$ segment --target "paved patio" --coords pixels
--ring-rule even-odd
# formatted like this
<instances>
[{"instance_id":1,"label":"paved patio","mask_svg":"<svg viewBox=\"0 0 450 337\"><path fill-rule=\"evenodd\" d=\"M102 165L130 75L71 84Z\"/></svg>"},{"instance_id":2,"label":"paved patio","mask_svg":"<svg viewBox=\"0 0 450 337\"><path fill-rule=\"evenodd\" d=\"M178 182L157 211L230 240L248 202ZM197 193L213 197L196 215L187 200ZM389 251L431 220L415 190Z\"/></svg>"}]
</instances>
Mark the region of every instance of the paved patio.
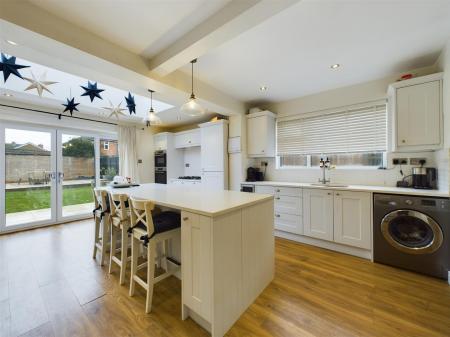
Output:
<instances>
[{"instance_id":1,"label":"paved patio","mask_svg":"<svg viewBox=\"0 0 450 337\"><path fill-rule=\"evenodd\" d=\"M6 227L11 226L18 225L26 223L33 222L48 220L51 218L51 208L42 209L29 211L19 212L6 214ZM69 217L78 215L89 214L91 213L94 207L94 203L87 203L83 204L63 206L63 217Z\"/></svg>"}]
</instances>

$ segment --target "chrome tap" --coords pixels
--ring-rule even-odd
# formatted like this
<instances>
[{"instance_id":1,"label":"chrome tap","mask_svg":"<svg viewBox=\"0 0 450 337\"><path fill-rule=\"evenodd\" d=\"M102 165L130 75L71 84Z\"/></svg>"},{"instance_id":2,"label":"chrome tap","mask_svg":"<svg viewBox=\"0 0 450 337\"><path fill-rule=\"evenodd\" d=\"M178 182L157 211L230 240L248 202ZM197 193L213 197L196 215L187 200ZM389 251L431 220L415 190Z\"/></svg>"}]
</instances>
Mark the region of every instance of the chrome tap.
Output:
<instances>
[{"instance_id":1,"label":"chrome tap","mask_svg":"<svg viewBox=\"0 0 450 337\"><path fill-rule=\"evenodd\" d=\"M319 183L325 184L330 183L330 179L326 179L326 170L328 170L331 168L331 164L327 156L325 160L322 156L319 163L319 167L321 168L322 172L322 179L319 178Z\"/></svg>"}]
</instances>

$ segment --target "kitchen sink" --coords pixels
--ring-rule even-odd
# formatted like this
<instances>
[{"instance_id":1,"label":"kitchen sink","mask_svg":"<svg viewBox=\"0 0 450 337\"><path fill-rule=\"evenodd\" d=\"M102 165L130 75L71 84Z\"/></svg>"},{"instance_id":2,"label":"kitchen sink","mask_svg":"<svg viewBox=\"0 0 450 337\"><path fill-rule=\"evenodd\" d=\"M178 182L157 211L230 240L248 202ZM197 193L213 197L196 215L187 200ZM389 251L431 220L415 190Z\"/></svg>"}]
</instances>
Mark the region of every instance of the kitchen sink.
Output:
<instances>
[{"instance_id":1,"label":"kitchen sink","mask_svg":"<svg viewBox=\"0 0 450 337\"><path fill-rule=\"evenodd\" d=\"M348 187L348 185L335 183L325 183L327 184L321 183L311 183L312 186L316 186L329 187L334 187L343 188Z\"/></svg>"}]
</instances>

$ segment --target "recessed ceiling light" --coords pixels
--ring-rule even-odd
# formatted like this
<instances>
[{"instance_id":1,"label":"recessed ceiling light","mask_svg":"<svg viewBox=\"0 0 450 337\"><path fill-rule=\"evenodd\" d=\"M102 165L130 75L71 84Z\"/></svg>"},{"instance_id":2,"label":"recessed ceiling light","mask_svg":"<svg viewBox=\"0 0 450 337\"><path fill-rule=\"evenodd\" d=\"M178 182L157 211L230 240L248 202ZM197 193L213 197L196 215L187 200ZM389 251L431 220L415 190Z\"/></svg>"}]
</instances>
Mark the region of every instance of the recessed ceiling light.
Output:
<instances>
[{"instance_id":1,"label":"recessed ceiling light","mask_svg":"<svg viewBox=\"0 0 450 337\"><path fill-rule=\"evenodd\" d=\"M340 64L334 64L329 67L332 69L338 69L340 66Z\"/></svg>"},{"instance_id":2,"label":"recessed ceiling light","mask_svg":"<svg viewBox=\"0 0 450 337\"><path fill-rule=\"evenodd\" d=\"M14 46L17 46L19 44L17 42L10 40L6 40L7 43Z\"/></svg>"},{"instance_id":3,"label":"recessed ceiling light","mask_svg":"<svg viewBox=\"0 0 450 337\"><path fill-rule=\"evenodd\" d=\"M3 96L8 97L13 97L13 95L9 93L3 93Z\"/></svg>"},{"instance_id":4,"label":"recessed ceiling light","mask_svg":"<svg viewBox=\"0 0 450 337\"><path fill-rule=\"evenodd\" d=\"M263 92L268 90L268 87L266 86L260 86L259 90Z\"/></svg>"}]
</instances>

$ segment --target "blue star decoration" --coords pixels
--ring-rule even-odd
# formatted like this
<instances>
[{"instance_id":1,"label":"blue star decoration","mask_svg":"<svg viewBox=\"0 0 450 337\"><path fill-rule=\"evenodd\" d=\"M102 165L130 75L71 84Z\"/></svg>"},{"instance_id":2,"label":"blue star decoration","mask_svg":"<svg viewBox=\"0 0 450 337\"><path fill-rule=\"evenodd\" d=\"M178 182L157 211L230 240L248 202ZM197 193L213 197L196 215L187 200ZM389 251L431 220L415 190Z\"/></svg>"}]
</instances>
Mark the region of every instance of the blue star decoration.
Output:
<instances>
[{"instance_id":1,"label":"blue star decoration","mask_svg":"<svg viewBox=\"0 0 450 337\"><path fill-rule=\"evenodd\" d=\"M21 69L29 67L29 66L22 65L16 64L16 57L12 56L8 58L5 54L1 53L0 69L3 73L4 82L6 83L6 82L11 74L12 74L22 79L23 79L22 75L20 74L18 70Z\"/></svg>"},{"instance_id":2,"label":"blue star decoration","mask_svg":"<svg viewBox=\"0 0 450 337\"><path fill-rule=\"evenodd\" d=\"M75 103L75 99L72 97L69 101L69 98L65 99L67 100L66 104L61 104L66 107L65 108L63 112L69 111L71 116L73 115L73 111L79 111L77 108L77 106L81 103Z\"/></svg>"},{"instance_id":3,"label":"blue star decoration","mask_svg":"<svg viewBox=\"0 0 450 337\"><path fill-rule=\"evenodd\" d=\"M134 96L132 96L130 92L129 92L127 97L125 97L126 103L128 105L126 105L129 111L130 115L134 114L132 113L136 114L136 106Z\"/></svg>"},{"instance_id":4,"label":"blue star decoration","mask_svg":"<svg viewBox=\"0 0 450 337\"><path fill-rule=\"evenodd\" d=\"M100 93L104 91L104 89L98 89L97 86L97 82L90 83L92 82L88 81L88 86L80 86L86 91L80 96L89 96L92 103L95 98L96 97L100 99L104 99L100 96Z\"/></svg>"}]
</instances>

